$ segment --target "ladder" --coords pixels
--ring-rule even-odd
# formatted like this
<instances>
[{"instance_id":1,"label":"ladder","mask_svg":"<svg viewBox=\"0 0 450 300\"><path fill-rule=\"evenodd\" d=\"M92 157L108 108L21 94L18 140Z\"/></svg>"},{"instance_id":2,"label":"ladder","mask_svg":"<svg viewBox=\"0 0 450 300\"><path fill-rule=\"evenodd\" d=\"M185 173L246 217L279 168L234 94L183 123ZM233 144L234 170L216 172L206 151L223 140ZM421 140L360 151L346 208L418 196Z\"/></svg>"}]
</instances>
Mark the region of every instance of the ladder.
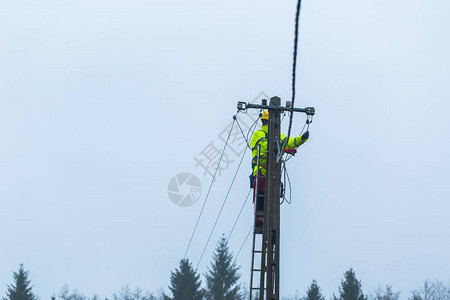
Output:
<instances>
[{"instance_id":1,"label":"ladder","mask_svg":"<svg viewBox=\"0 0 450 300\"><path fill-rule=\"evenodd\" d=\"M263 300L264 298L266 288L265 284L266 262L266 247L263 236L263 233L256 233L254 230L253 237L252 254L250 284L250 300ZM257 266L257 261L261 262ZM259 283L254 281L259 279ZM260 247L256 248L259 243Z\"/></svg>"},{"instance_id":2,"label":"ladder","mask_svg":"<svg viewBox=\"0 0 450 300\"><path fill-rule=\"evenodd\" d=\"M267 253L264 224L261 231L257 226L257 222L261 222L264 217L264 211L258 210L258 201L266 202L266 192L258 190L260 179L266 179L264 175L260 174L260 145L258 145L257 162L257 168L256 181L254 185L253 202L255 206L253 238L250 283L250 300L264 300L266 287L265 281L266 269L266 251ZM259 283L254 281L259 279ZM260 264L257 264L258 260Z\"/></svg>"}]
</instances>

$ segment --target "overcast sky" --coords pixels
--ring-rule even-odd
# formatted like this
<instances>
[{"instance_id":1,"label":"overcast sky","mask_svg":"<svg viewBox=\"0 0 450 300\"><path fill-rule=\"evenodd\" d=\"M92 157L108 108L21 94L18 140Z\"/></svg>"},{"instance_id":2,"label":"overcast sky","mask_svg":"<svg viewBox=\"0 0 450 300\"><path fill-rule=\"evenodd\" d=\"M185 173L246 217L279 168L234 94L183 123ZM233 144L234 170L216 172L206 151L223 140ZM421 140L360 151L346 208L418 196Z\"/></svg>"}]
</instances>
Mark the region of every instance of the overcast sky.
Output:
<instances>
[{"instance_id":1,"label":"overcast sky","mask_svg":"<svg viewBox=\"0 0 450 300\"><path fill-rule=\"evenodd\" d=\"M30 271L35 293L47 300L65 284L87 295L109 296L126 283L153 291L169 284L170 273L183 257L211 179L195 161L210 143L222 150L221 136L230 124L238 101L260 101L262 97L278 96L290 100L295 1L212 1L198 0L28 1L1 1L0 22L0 290L2 296L21 262ZM450 281L450 139L449 134L450 4L447 0L302 1L296 107L314 106L318 112L310 128L311 138L288 164L293 193L292 204L282 205L281 278L282 295L304 292L313 279L317 280L327 298L336 293L344 272L353 266L367 293L381 284L390 284L406 298L428 278ZM228 148L229 163L214 184L188 256L196 266L238 164L239 156ZM228 235L247 192L251 158L248 152L198 270L204 274L216 243L222 233ZM168 199L167 187L172 177L184 171L196 175L203 187L201 199L190 207L178 207ZM236 255L252 223L252 204L249 200L228 244ZM243 281L249 283L250 239L238 257ZM295 114L292 134L299 134L306 116Z\"/></svg>"}]
</instances>

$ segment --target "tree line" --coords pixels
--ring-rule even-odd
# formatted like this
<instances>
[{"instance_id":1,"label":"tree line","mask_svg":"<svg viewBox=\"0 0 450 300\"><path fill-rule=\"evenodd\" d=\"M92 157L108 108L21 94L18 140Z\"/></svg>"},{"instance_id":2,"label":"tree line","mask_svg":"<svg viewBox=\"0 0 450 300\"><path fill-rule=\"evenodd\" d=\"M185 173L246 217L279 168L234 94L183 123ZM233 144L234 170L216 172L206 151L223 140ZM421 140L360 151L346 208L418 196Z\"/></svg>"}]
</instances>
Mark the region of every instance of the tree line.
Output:
<instances>
[{"instance_id":1,"label":"tree line","mask_svg":"<svg viewBox=\"0 0 450 300\"><path fill-rule=\"evenodd\" d=\"M188 259L181 259L179 267L170 273L170 284L167 293L162 289L154 293L142 291L139 287L132 289L127 285L112 295L111 299L105 298L104 300L232 300L249 299L248 286L243 285L239 282L241 275L227 244L227 241L223 235L218 242L209 267L204 275L205 285L203 285L200 274L193 267ZM380 286L370 294L364 294L361 282L357 278L354 270L351 268L345 272L340 284L338 294L332 295L331 300L400 300L400 291L394 291L392 285ZM28 273L21 264L18 271L13 273L13 282L7 286L6 296L2 300L41 300L34 293ZM430 281L426 280L423 287L415 290L409 295L408 300L450 300L450 284L446 284L441 281ZM87 297L76 290L71 290L65 285L57 295L52 295L51 300L103 300L98 296ZM313 280L304 295L282 298L286 300L326 300L317 281Z\"/></svg>"}]
</instances>

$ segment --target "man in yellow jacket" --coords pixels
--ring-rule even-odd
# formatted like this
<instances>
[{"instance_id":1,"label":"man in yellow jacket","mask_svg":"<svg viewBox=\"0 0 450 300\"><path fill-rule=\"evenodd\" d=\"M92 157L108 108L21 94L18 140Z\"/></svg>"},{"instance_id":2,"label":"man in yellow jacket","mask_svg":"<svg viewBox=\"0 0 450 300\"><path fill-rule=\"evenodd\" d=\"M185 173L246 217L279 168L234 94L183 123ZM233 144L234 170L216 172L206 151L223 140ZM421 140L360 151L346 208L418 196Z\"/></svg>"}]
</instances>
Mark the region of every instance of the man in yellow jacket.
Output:
<instances>
[{"instance_id":1,"label":"man in yellow jacket","mask_svg":"<svg viewBox=\"0 0 450 300\"><path fill-rule=\"evenodd\" d=\"M256 220L255 225L255 232L260 233L262 232L264 202L265 182L267 155L268 148L267 147L268 129L269 111L264 110L261 116L262 125L261 126L261 130L255 131L252 136L250 143L250 147L252 148L252 171L253 187L254 191L253 196L253 201L255 205ZM287 141L284 151L288 153L295 153L295 149L306 142L309 137L309 131L306 131L303 135L291 138ZM280 142L283 146L286 138L284 134L280 134ZM258 168L258 147L260 152L259 163L259 171Z\"/></svg>"}]
</instances>

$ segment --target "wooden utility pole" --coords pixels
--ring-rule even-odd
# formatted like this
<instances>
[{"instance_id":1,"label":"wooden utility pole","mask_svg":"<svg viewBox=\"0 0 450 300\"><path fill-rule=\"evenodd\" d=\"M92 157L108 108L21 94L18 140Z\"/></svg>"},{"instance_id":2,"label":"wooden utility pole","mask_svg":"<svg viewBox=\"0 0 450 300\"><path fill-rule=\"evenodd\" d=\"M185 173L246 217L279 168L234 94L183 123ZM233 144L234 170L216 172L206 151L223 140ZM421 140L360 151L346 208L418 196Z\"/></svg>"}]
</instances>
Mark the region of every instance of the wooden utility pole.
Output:
<instances>
[{"instance_id":1,"label":"wooden utility pole","mask_svg":"<svg viewBox=\"0 0 450 300\"><path fill-rule=\"evenodd\" d=\"M267 142L267 155L266 184L264 198L264 225L262 237L262 250L255 250L255 237L258 233L254 232L252 255L252 264L250 290L250 299L253 299L253 290L259 290L259 300L280 300L280 280L279 276L280 272L279 264L280 260L280 206L281 160L283 149L283 143L280 139L280 115L282 111L298 112L302 112L308 115L314 115L316 110L312 107L300 108L292 108L289 101L285 107L281 107L281 99L273 96L267 106L267 100L263 100L261 105L253 104L242 102L238 102L238 110L247 110L248 108L265 109L269 110L269 118ZM253 272L260 272L260 284L259 288L253 288ZM256 254L261 254L261 264L259 269L253 266Z\"/></svg>"},{"instance_id":2,"label":"wooden utility pole","mask_svg":"<svg viewBox=\"0 0 450 300\"><path fill-rule=\"evenodd\" d=\"M277 159L281 147L280 134L280 109L269 109L268 144L268 157L266 175L266 184L264 212L264 239L267 243L266 284L266 299L275 300L279 300L279 266L280 224L280 193L281 171L281 159ZM269 102L269 106L280 107L281 99L278 97L272 97Z\"/></svg>"}]
</instances>

